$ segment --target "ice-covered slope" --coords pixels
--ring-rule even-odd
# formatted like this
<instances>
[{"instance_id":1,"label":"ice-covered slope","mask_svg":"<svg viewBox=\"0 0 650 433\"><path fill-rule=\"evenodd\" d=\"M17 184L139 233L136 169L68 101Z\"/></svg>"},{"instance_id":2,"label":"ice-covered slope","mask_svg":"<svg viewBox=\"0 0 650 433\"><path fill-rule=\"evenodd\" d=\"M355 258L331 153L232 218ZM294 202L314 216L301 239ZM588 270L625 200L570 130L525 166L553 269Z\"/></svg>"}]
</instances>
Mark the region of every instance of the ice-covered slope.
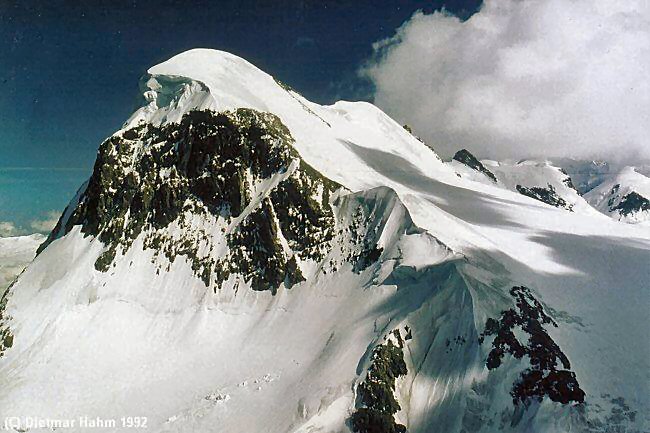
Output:
<instances>
[{"instance_id":1,"label":"ice-covered slope","mask_svg":"<svg viewBox=\"0 0 650 433\"><path fill-rule=\"evenodd\" d=\"M617 220L632 223L650 221L650 179L642 174L637 172L633 167L625 167L618 174L603 182L585 195L585 199L595 208L601 212Z\"/></svg>"},{"instance_id":2,"label":"ice-covered slope","mask_svg":"<svg viewBox=\"0 0 650 433\"><path fill-rule=\"evenodd\" d=\"M0 238L0 291L4 291L14 279L34 257L38 247L45 239L44 235L36 234L32 234L34 235Z\"/></svg>"},{"instance_id":3,"label":"ice-covered slope","mask_svg":"<svg viewBox=\"0 0 650 433\"><path fill-rule=\"evenodd\" d=\"M72 201L46 247L3 297L0 321L0 415L75 420L84 416L116 420L116 431L126 431L121 416L147 416L148 431L309 432L384 431L467 432L647 431L649 361L645 327L649 302L650 233L638 226L620 224L598 213L567 212L496 185L461 178L421 142L371 104L342 102L325 107L310 103L240 58L214 50L191 50L151 69L145 80L145 103L119 132L102 143L92 177Z\"/></svg>"}]
</instances>

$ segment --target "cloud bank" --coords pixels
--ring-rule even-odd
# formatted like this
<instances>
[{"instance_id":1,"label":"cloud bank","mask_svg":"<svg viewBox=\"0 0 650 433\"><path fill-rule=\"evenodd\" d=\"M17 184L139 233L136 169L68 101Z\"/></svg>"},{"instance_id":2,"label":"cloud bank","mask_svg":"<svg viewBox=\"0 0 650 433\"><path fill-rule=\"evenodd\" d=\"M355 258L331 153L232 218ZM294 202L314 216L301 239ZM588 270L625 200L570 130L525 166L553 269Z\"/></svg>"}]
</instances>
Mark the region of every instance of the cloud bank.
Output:
<instances>
[{"instance_id":1,"label":"cloud bank","mask_svg":"<svg viewBox=\"0 0 650 433\"><path fill-rule=\"evenodd\" d=\"M41 218L34 219L29 222L29 228L21 227L10 221L0 221L0 237L8 237L28 235L35 233L48 234L52 231L59 219L60 213L52 210L45 213L45 215Z\"/></svg>"},{"instance_id":2,"label":"cloud bank","mask_svg":"<svg viewBox=\"0 0 650 433\"><path fill-rule=\"evenodd\" d=\"M480 11L464 22L444 12L426 15L418 11L397 30L394 37L374 43L375 56L361 71L375 83L375 104L398 120L413 127L414 131L444 156L449 156L464 146L481 157L500 158L553 157L595 158L632 161L650 159L650 3L646 0L486 0Z\"/></svg>"},{"instance_id":3,"label":"cloud bank","mask_svg":"<svg viewBox=\"0 0 650 433\"><path fill-rule=\"evenodd\" d=\"M15 224L11 222L7 221L0 221L0 237L6 237L17 236L23 234L21 229L15 226Z\"/></svg>"}]
</instances>

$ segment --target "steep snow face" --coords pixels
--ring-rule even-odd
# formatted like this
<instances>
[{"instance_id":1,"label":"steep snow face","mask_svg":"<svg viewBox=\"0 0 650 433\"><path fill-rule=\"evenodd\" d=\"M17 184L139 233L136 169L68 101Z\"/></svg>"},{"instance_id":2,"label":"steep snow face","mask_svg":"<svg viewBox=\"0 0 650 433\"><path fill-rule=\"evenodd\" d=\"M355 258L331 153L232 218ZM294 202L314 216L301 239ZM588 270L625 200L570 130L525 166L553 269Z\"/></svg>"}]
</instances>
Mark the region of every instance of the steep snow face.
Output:
<instances>
[{"instance_id":1,"label":"steep snow face","mask_svg":"<svg viewBox=\"0 0 650 433\"><path fill-rule=\"evenodd\" d=\"M33 260L38 247L46 238L40 234L34 234L27 236L0 238L0 292L4 291L18 274L24 269L27 264Z\"/></svg>"},{"instance_id":2,"label":"steep snow face","mask_svg":"<svg viewBox=\"0 0 650 433\"><path fill-rule=\"evenodd\" d=\"M603 182L585 195L585 199L595 208L601 212L617 220L629 223L637 223L650 221L650 179L637 171L632 167L624 167L619 174Z\"/></svg>"},{"instance_id":3,"label":"steep snow face","mask_svg":"<svg viewBox=\"0 0 650 433\"><path fill-rule=\"evenodd\" d=\"M240 58L216 50L191 50L151 69L144 81L144 106L101 147L93 175L66 209L48 244L1 300L0 317L0 415L74 420L84 416L118 420L117 431L130 431L119 424L121 416L146 416L149 432L339 432L356 431L469 432L645 431L650 421L649 360L646 330L650 252L650 233L642 227L617 223L597 212L579 212L579 204L561 196L575 211L553 207L517 192L517 184L529 189L553 185L558 195L564 178L557 169L531 164L483 164L499 178L497 184L460 177L431 150L371 104L342 102L326 107L313 104Z\"/></svg>"}]
</instances>

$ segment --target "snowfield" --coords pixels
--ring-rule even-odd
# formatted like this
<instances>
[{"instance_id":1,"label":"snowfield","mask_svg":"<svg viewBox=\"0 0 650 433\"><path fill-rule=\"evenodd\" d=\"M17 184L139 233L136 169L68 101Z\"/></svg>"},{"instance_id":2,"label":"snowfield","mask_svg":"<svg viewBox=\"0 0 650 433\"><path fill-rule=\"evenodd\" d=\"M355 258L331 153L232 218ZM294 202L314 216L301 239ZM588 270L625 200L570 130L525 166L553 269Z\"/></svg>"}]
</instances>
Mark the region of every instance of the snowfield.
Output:
<instances>
[{"instance_id":1,"label":"snowfield","mask_svg":"<svg viewBox=\"0 0 650 433\"><path fill-rule=\"evenodd\" d=\"M342 186L330 199L338 230L356 224L357 234L372 244L363 266L349 257L344 241L354 245L352 235L333 245L321 261L300 261L305 280L288 289L256 291L234 273L219 287L207 287L193 271L190 259L180 254L172 263L144 244L144 232L102 272L94 265L107 246L95 236L84 236L79 225L62 230L73 211L67 209L52 243L30 264L0 303L0 336L6 335L0 363L0 420L8 416L71 419L83 416L118 419L124 416L147 416L147 432L303 433L352 431L352 416L364 407L363 392L379 362L379 347L399 347L407 373L396 375L392 394L399 405L393 420L413 433L450 432L650 432L650 341L646 335L650 300L650 231L647 226L624 224L595 211L565 183L559 170L548 165L533 171L539 178L519 178L514 164L486 164L500 182L483 181L455 163L445 163L428 147L372 104L342 101L328 107L313 104L241 58L219 51L196 48L151 68L143 81L143 104L114 137L140 125L174 125L193 109L220 111L248 108L277 115L290 132L300 158L320 174ZM540 352L560 370L571 371L584 394L584 401L559 402L548 389L512 394L526 370L548 375L556 368L536 370ZM238 220L228 226L222 216L193 215L186 224L205 230L215 258L227 253L224 239ZM529 186L554 185L574 209L556 208L515 191L519 183ZM295 169L295 165L257 185L241 218L246 218ZM513 341L496 350L502 335L525 345L526 355L515 355ZM508 328L507 311L519 315L521 323ZM286 254L290 248L280 229L277 239ZM171 224L163 229L173 237L183 235ZM500 356L499 365L488 367L487 359ZM131 157L135 161L144 150L136 146ZM76 196L70 209L84 200ZM119 425L112 431L133 431ZM280 226L276 215L270 225Z\"/></svg>"}]
</instances>

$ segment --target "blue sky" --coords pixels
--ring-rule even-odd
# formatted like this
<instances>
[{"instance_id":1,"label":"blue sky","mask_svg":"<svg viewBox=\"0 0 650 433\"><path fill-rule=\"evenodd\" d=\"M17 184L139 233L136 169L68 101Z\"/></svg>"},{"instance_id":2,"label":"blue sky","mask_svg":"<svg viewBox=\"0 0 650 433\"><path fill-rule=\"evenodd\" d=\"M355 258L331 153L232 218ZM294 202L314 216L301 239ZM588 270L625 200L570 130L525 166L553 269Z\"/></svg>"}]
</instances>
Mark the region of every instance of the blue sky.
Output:
<instances>
[{"instance_id":1,"label":"blue sky","mask_svg":"<svg viewBox=\"0 0 650 433\"><path fill-rule=\"evenodd\" d=\"M298 90L309 99L322 103L330 103L338 99L369 99L371 94L369 84L358 78L356 70L372 53L372 42L388 37L418 9L430 12L443 7L464 18L477 10L480 0L437 1L235 1L96 1L88 2L58 1L7 1L0 2L0 123L0 221L10 222L29 232L30 221L51 217L51 211L61 212L79 185L90 175L99 143L121 125L135 107L140 76L150 67L184 50L196 47L218 48L240 55Z\"/></svg>"}]
</instances>

